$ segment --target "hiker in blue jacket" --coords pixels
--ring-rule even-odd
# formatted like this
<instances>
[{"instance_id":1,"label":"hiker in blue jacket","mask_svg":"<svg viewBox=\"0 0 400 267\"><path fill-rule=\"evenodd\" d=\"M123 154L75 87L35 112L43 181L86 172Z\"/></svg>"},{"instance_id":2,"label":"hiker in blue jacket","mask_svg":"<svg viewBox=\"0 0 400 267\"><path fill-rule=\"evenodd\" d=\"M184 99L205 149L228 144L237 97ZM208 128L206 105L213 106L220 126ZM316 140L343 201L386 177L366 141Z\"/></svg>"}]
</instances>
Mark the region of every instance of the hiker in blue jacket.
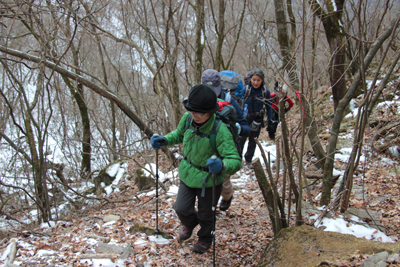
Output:
<instances>
[{"instance_id":1,"label":"hiker in blue jacket","mask_svg":"<svg viewBox=\"0 0 400 267\"><path fill-rule=\"evenodd\" d=\"M249 73L250 80L248 85L246 86L244 96L244 103L247 104L248 110L247 121L250 126L251 133L250 133L248 146L247 151L244 156L246 162L246 166L251 169L253 168L251 164L252 159L254 155L256 147L256 143L254 139L259 137L261 129L264 125L264 116L268 116L267 117L269 123L272 119L272 115L270 91L268 89L265 85L265 76L262 70L258 68L256 68ZM239 153L241 157L243 152L244 147L247 137L241 137L239 143Z\"/></svg>"},{"instance_id":2,"label":"hiker in blue jacket","mask_svg":"<svg viewBox=\"0 0 400 267\"><path fill-rule=\"evenodd\" d=\"M250 134L250 129L246 119L244 118L242 110L236 100L232 97L230 93L227 93L222 90L221 83L221 77L219 72L213 69L207 69L202 73L201 81L203 84L207 84L213 87L216 93L218 98L226 101L232 104L235 108L237 112L236 125L239 130L239 134L240 138L247 138ZM224 182L222 185L223 186L221 194L222 198L220 205L220 211L226 211L230 207L234 192L232 184L230 180L230 175L226 175ZM238 149L239 149L239 144L236 144Z\"/></svg>"}]
</instances>

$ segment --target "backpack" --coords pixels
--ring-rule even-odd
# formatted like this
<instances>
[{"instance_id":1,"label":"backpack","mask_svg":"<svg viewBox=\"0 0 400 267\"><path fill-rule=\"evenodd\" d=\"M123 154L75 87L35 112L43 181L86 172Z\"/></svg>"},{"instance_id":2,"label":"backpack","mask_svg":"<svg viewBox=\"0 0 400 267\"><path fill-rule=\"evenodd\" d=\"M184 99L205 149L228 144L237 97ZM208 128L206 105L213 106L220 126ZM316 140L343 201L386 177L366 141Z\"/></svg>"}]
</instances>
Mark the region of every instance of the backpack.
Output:
<instances>
[{"instance_id":1,"label":"backpack","mask_svg":"<svg viewBox=\"0 0 400 267\"><path fill-rule=\"evenodd\" d=\"M228 99L230 99L230 95L226 94L225 101L221 99L217 99L220 107L220 110L216 112L216 119L214 124L208 136L204 134L200 137L206 137L210 139L210 143L214 151L218 154L216 143L216 137L221 124L221 123L225 123L232 135L235 145L237 146L239 139L240 139L236 125L237 112L235 108L230 102L226 101ZM184 132L189 129L195 132L195 130L191 124L192 117L190 113L188 117L187 115Z\"/></svg>"},{"instance_id":2,"label":"backpack","mask_svg":"<svg viewBox=\"0 0 400 267\"><path fill-rule=\"evenodd\" d=\"M244 88L244 90L243 103L245 103L250 94L251 90L251 86L250 85L246 85ZM267 90L266 86L263 86L262 93L263 99L261 100L265 103L264 101L266 101L265 99L267 99ZM266 119L268 120L268 112L266 108L266 106L263 110L266 115L267 113L267 115ZM264 125L268 125L268 121L265 121L263 123ZM268 103L268 99L267 101L268 105L271 106L272 103Z\"/></svg>"},{"instance_id":3,"label":"backpack","mask_svg":"<svg viewBox=\"0 0 400 267\"><path fill-rule=\"evenodd\" d=\"M229 70L225 70L220 72L221 82L221 86L225 92L230 93L232 97L234 97L238 102L238 104L243 97L243 84L241 75L240 75L235 72Z\"/></svg>"},{"instance_id":4,"label":"backpack","mask_svg":"<svg viewBox=\"0 0 400 267\"><path fill-rule=\"evenodd\" d=\"M243 102L247 102L246 101L250 94L251 90L251 86L247 85L244 88ZM266 86L263 86L262 93L264 99L268 98L267 97L267 90Z\"/></svg>"}]
</instances>

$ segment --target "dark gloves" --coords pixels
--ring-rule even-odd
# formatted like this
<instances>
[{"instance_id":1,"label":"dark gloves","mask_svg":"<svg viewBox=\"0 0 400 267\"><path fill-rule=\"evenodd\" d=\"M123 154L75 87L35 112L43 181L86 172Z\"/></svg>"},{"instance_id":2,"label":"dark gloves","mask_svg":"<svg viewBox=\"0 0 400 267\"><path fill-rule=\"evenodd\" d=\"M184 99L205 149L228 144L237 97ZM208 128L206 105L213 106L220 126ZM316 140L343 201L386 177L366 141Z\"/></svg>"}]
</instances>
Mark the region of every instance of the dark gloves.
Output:
<instances>
[{"instance_id":1,"label":"dark gloves","mask_svg":"<svg viewBox=\"0 0 400 267\"><path fill-rule=\"evenodd\" d=\"M210 158L211 159L208 159L206 166L210 167L209 168L209 172L212 173L220 173L222 171L223 167L223 163L221 159L219 158L214 159Z\"/></svg>"},{"instance_id":2,"label":"dark gloves","mask_svg":"<svg viewBox=\"0 0 400 267\"><path fill-rule=\"evenodd\" d=\"M153 135L151 138L151 144L153 148L153 149L158 150L160 147L165 146L166 146L168 142L167 141L164 137L156 135Z\"/></svg>"},{"instance_id":3,"label":"dark gloves","mask_svg":"<svg viewBox=\"0 0 400 267\"><path fill-rule=\"evenodd\" d=\"M285 114L290 110L287 108L284 109Z\"/></svg>"}]
</instances>

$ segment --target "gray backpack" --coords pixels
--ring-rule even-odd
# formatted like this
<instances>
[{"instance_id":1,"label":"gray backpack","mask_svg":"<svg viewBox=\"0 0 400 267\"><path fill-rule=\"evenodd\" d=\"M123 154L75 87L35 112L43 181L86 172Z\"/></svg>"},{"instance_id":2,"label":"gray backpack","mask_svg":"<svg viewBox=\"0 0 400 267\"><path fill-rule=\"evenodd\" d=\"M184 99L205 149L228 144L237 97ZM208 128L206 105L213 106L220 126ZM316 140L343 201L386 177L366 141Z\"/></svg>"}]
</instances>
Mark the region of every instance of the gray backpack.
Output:
<instances>
[{"instance_id":1,"label":"gray backpack","mask_svg":"<svg viewBox=\"0 0 400 267\"><path fill-rule=\"evenodd\" d=\"M224 91L229 94L238 102L241 107L243 106L242 100L244 91L243 90L243 84L241 75L240 75L235 72L229 70L225 70L220 72L221 80L221 86Z\"/></svg>"}]
</instances>

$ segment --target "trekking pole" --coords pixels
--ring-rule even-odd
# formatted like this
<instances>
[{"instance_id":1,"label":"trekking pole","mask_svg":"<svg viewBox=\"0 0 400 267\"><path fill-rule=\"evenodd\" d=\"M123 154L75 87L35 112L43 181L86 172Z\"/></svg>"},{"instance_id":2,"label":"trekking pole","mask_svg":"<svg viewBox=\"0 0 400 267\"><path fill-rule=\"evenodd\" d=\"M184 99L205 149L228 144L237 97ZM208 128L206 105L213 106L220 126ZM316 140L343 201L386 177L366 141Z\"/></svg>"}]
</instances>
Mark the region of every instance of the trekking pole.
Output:
<instances>
[{"instance_id":1,"label":"trekking pole","mask_svg":"<svg viewBox=\"0 0 400 267\"><path fill-rule=\"evenodd\" d=\"M216 222L216 215L215 198L215 187L216 173L213 173L213 180L212 197L212 202L213 220L213 227L212 231L213 239L213 266L215 267L215 240ZM218 156L214 155L210 158L213 160L216 160Z\"/></svg>"},{"instance_id":2,"label":"trekking pole","mask_svg":"<svg viewBox=\"0 0 400 267\"><path fill-rule=\"evenodd\" d=\"M158 181L159 177L158 170L158 148L156 151L156 226L155 235L159 235L160 233L159 229L158 228ZM154 136L159 136L159 134L155 133Z\"/></svg>"}]
</instances>

